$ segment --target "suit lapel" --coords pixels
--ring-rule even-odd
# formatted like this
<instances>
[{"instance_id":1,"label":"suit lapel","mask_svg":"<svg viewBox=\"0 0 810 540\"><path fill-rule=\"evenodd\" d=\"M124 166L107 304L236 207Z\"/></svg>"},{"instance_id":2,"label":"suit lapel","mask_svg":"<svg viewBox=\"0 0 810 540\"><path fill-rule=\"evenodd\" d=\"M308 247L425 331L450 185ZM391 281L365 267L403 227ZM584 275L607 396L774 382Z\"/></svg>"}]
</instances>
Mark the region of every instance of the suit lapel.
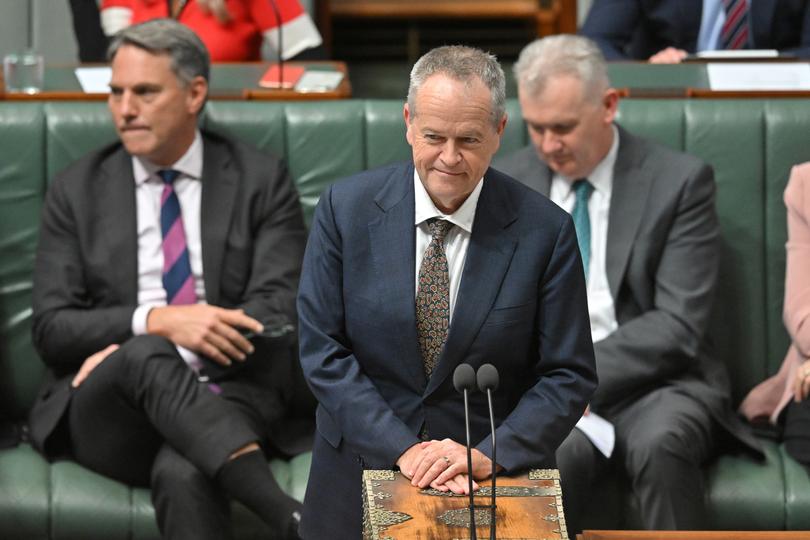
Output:
<instances>
[{"instance_id":1,"label":"suit lapel","mask_svg":"<svg viewBox=\"0 0 810 540\"><path fill-rule=\"evenodd\" d=\"M673 32L681 35L676 35L664 36L667 38L673 39L675 43L680 43L689 51L695 51L697 48L697 43L702 14L703 4L703 0L679 0L671 4L676 4L679 11L677 18L669 27Z\"/></svg>"},{"instance_id":2,"label":"suit lapel","mask_svg":"<svg viewBox=\"0 0 810 540\"><path fill-rule=\"evenodd\" d=\"M97 201L103 211L99 215L99 224L104 236L106 259L116 262L108 267L111 274L109 282L116 290L123 303L133 305L137 303L138 283L138 263L137 258L138 248L135 185L131 157L121 147L111 155L104 163L99 184Z\"/></svg>"},{"instance_id":3,"label":"suit lapel","mask_svg":"<svg viewBox=\"0 0 810 540\"><path fill-rule=\"evenodd\" d=\"M382 305L390 321L404 320L409 321L400 328L392 328L391 334L398 344L391 355L401 354L401 363L409 372L409 380L421 382L418 387L423 388L426 382L416 328L415 316L415 209L413 185L413 165L406 165L395 170L375 198L375 202L382 211L380 218L369 224L369 239L375 275L382 276Z\"/></svg>"},{"instance_id":4,"label":"suit lapel","mask_svg":"<svg viewBox=\"0 0 810 540\"><path fill-rule=\"evenodd\" d=\"M765 48L758 45L770 42L768 36L771 31L774 16L776 8L777 0L756 0L749 3L749 18L752 35L751 40L752 48Z\"/></svg>"},{"instance_id":5,"label":"suit lapel","mask_svg":"<svg viewBox=\"0 0 810 540\"><path fill-rule=\"evenodd\" d=\"M536 157L538 165L537 170L537 191L547 197L549 197L552 177L552 173L548 166ZM537 156L535 151L535 156Z\"/></svg>"},{"instance_id":6,"label":"suit lapel","mask_svg":"<svg viewBox=\"0 0 810 540\"><path fill-rule=\"evenodd\" d=\"M628 262L633 242L637 234L652 181L651 177L642 173L644 157L636 151L635 137L619 127L619 147L614 170L610 207L606 253L606 271L609 285L614 301L617 297L618 290Z\"/></svg>"},{"instance_id":7,"label":"suit lapel","mask_svg":"<svg viewBox=\"0 0 810 540\"><path fill-rule=\"evenodd\" d=\"M516 158L515 163L521 168L516 173L514 177L536 191L548 197L550 193L550 189L552 174L547 164L541 160L534 146L531 144L521 150Z\"/></svg>"},{"instance_id":8,"label":"suit lapel","mask_svg":"<svg viewBox=\"0 0 810 540\"><path fill-rule=\"evenodd\" d=\"M223 263L224 250L238 184L238 172L233 165L231 156L223 144L203 135L204 154L202 176L201 225L201 235L203 270L207 304L215 304L219 303L221 270Z\"/></svg>"},{"instance_id":9,"label":"suit lapel","mask_svg":"<svg viewBox=\"0 0 810 540\"><path fill-rule=\"evenodd\" d=\"M517 213L512 201L501 188L500 179L490 172L486 174L479 200L458 294L446 344L428 384L426 395L433 393L459 364L463 362L466 354L484 320L491 310L517 245L517 239L507 228L516 219Z\"/></svg>"}]
</instances>

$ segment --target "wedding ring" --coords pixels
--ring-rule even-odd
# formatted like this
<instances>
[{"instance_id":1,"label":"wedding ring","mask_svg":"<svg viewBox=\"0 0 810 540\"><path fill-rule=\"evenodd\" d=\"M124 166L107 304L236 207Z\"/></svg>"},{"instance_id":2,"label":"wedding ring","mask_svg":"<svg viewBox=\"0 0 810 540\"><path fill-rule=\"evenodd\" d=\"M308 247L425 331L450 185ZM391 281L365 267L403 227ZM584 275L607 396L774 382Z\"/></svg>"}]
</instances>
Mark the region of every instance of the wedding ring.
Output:
<instances>
[{"instance_id":1,"label":"wedding ring","mask_svg":"<svg viewBox=\"0 0 810 540\"><path fill-rule=\"evenodd\" d=\"M451 463L449 458L446 456L442 456L443 461L444 460L448 467L449 467Z\"/></svg>"}]
</instances>

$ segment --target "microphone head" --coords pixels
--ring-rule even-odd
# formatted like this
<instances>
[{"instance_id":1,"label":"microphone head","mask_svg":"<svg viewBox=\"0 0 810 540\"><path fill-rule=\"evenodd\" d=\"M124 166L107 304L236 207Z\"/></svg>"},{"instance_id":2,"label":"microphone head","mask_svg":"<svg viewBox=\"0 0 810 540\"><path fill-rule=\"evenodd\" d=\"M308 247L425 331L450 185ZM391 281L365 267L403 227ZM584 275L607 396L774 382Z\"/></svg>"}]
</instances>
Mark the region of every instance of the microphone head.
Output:
<instances>
[{"instance_id":1,"label":"microphone head","mask_svg":"<svg viewBox=\"0 0 810 540\"><path fill-rule=\"evenodd\" d=\"M477 384L479 389L485 394L488 390L496 391L499 383L499 376L497 368L493 365L488 363L480 366L477 373Z\"/></svg>"},{"instance_id":2,"label":"microphone head","mask_svg":"<svg viewBox=\"0 0 810 540\"><path fill-rule=\"evenodd\" d=\"M459 393L463 393L464 390L472 391L475 387L475 371L472 366L466 363L462 363L456 367L453 376L453 383L455 388Z\"/></svg>"}]
</instances>

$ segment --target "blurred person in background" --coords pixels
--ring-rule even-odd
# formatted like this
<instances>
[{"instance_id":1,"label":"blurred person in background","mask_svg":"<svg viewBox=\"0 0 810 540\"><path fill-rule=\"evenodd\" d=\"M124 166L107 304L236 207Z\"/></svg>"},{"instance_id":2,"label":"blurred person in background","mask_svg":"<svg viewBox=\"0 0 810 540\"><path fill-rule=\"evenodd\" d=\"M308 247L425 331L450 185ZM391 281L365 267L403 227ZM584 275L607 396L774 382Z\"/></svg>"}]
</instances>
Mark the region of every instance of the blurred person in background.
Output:
<instances>
[{"instance_id":1,"label":"blurred person in background","mask_svg":"<svg viewBox=\"0 0 810 540\"><path fill-rule=\"evenodd\" d=\"M810 212L810 163L804 163L793 168L784 196L787 213L788 240L786 246L787 258L783 318L792 342L778 373L756 386L741 403L740 412L754 424L767 423L784 426L782 437L787 453L806 467L810 468L810 383L810 296L810 280L808 272L810 268L810 226L808 219Z\"/></svg>"},{"instance_id":2,"label":"blurred person in background","mask_svg":"<svg viewBox=\"0 0 810 540\"><path fill-rule=\"evenodd\" d=\"M599 384L585 416L601 416L615 428L615 449L604 456L581 429L574 429L556 451L568 531L572 536L584 529L602 528L592 510L594 483L615 468L630 480L646 530L705 529L703 465L727 444L741 446L760 456L759 444L731 408L728 376L705 337L718 275L720 233L714 206L715 186L712 168L699 159L634 135L614 122L618 109L618 92L610 86L605 59L593 42L581 36L559 35L537 40L525 47L514 67L520 106L532 143L493 165L544 195L573 215L586 274L588 304Z\"/></svg>"},{"instance_id":3,"label":"blurred person in background","mask_svg":"<svg viewBox=\"0 0 810 540\"><path fill-rule=\"evenodd\" d=\"M805 58L810 57L810 4L805 0L594 0L580 33L596 42L608 60L648 60L652 63L679 63L689 54L703 51L737 49L771 49Z\"/></svg>"},{"instance_id":4,"label":"blurred person in background","mask_svg":"<svg viewBox=\"0 0 810 540\"><path fill-rule=\"evenodd\" d=\"M81 63L98 62L105 62L108 40L101 27L100 16L97 0L69 0L69 5L71 12L73 27L77 43L79 59Z\"/></svg>"},{"instance_id":5,"label":"blurred person in background","mask_svg":"<svg viewBox=\"0 0 810 540\"><path fill-rule=\"evenodd\" d=\"M311 18L298 0L101 0L101 25L106 36L111 37L120 30L134 24L157 18L171 17L191 28L202 40L210 53L212 62L257 61L261 59L262 42L266 40L277 53L280 34L282 38L284 60L295 57L304 51L321 45L322 39ZM281 31L273 4L277 7L282 22ZM83 0L70 0L74 4Z\"/></svg>"}]
</instances>

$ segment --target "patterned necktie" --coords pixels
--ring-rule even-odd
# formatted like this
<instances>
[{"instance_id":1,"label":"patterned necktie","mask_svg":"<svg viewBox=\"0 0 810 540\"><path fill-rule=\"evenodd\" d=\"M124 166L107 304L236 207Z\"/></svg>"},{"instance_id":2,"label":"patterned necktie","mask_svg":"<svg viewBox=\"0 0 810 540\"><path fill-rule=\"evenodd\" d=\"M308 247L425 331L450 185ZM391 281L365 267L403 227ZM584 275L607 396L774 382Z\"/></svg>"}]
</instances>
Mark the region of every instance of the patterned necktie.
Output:
<instances>
[{"instance_id":1,"label":"patterned necktie","mask_svg":"<svg viewBox=\"0 0 810 540\"><path fill-rule=\"evenodd\" d=\"M593 185L585 179L581 179L574 182L573 188L576 198L575 204L571 214L574 222L581 256L586 278L586 280L588 276L590 253L590 238L591 232L589 211L588 210L588 203L590 196L594 189Z\"/></svg>"},{"instance_id":2,"label":"patterned necktie","mask_svg":"<svg viewBox=\"0 0 810 540\"><path fill-rule=\"evenodd\" d=\"M179 305L192 304L196 302L196 296L185 234L179 201L172 184L180 173L175 170L160 170L157 174L162 178L164 185L161 197L160 223L163 240L162 247L164 258L162 282L167 295L167 305Z\"/></svg>"},{"instance_id":3,"label":"patterned necktie","mask_svg":"<svg viewBox=\"0 0 810 540\"><path fill-rule=\"evenodd\" d=\"M419 273L419 287L416 297L416 320L420 346L426 375L429 378L436 364L447 336L450 310L448 265L443 244L446 235L453 224L448 221L434 218L427 222L432 235L431 241L424 254Z\"/></svg>"},{"instance_id":4,"label":"patterned necktie","mask_svg":"<svg viewBox=\"0 0 810 540\"><path fill-rule=\"evenodd\" d=\"M726 15L725 21L722 26L720 39L723 49L730 49L730 50L747 48L749 37L749 21L747 0L722 0Z\"/></svg>"}]
</instances>

